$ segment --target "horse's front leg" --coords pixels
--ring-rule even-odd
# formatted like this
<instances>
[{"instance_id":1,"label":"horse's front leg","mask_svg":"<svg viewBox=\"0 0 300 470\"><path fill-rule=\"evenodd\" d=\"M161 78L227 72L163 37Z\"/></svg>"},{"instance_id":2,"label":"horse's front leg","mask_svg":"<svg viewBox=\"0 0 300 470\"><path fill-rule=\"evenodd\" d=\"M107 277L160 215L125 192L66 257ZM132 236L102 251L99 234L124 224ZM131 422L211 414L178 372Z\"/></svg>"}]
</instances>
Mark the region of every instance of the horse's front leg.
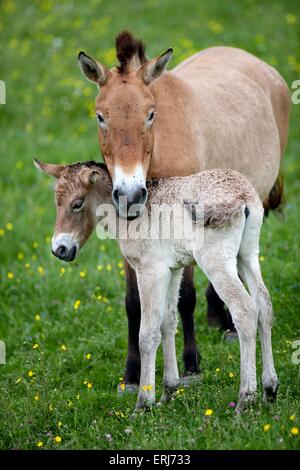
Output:
<instances>
[{"instance_id":1,"label":"horse's front leg","mask_svg":"<svg viewBox=\"0 0 300 470\"><path fill-rule=\"evenodd\" d=\"M141 361L141 370L139 392L136 407L137 411L155 404L155 365L157 349L159 345L161 337L160 330L165 310L168 288L170 280L170 271L165 265L152 263L151 267L136 270L141 304L141 321L139 337L139 342Z\"/></svg>"}]
</instances>

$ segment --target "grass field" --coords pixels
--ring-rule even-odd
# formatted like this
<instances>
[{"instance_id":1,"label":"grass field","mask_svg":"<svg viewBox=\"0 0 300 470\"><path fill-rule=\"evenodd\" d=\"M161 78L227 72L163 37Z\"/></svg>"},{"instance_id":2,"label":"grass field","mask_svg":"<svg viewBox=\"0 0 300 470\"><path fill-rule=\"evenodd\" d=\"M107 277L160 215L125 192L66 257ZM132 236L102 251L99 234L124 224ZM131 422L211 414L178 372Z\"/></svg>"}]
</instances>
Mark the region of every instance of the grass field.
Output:
<instances>
[{"instance_id":1,"label":"grass field","mask_svg":"<svg viewBox=\"0 0 300 470\"><path fill-rule=\"evenodd\" d=\"M205 316L205 278L197 271L198 304L195 316L198 342L202 355L202 383L182 392L168 405L131 421L136 396L118 396L116 390L124 370L127 341L127 323L124 308L124 274L121 256L115 241L102 242L94 235L75 263L65 266L51 255L50 246L55 214L53 199L53 181L33 169L32 156L51 162L68 162L99 158L93 102L97 90L82 77L77 65L77 53L81 48L110 66L115 62L114 37L122 29L129 28L147 42L149 55L156 55L172 45L174 49L173 65L196 51L209 46L223 44L245 48L278 68L290 86L300 75L300 14L298 1L203 1L187 0L183 2L150 0L104 1L37 1L5 0L0 2L0 34L1 42L0 79L6 82L8 103L0 106L0 177L1 199L0 236L0 339L6 342L7 364L0 367L0 449L51 449L296 449L300 447L299 365L292 364L292 342L300 337L300 281L299 276L300 242L300 200L299 131L300 105L293 105L288 146L283 163L286 187L285 218L280 220L271 215L264 225L261 246L261 258L264 277L272 297L276 316L273 339L275 360L281 384L277 403L269 408L260 403L236 420L229 403L237 399L239 379L239 344L223 342L221 333L208 328ZM162 360L160 351L157 368L158 395L161 391ZM177 353L181 369L182 333L180 324L177 339ZM214 410L210 417L204 416L207 409Z\"/></svg>"}]
</instances>

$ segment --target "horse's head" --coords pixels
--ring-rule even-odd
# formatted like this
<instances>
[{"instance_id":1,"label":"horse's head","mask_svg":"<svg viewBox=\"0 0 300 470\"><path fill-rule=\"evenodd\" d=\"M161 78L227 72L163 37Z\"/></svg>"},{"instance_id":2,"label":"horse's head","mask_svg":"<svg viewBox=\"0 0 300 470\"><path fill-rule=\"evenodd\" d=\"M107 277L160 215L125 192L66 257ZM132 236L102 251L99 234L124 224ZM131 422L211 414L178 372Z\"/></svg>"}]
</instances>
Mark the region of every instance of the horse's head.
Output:
<instances>
[{"instance_id":1,"label":"horse's head","mask_svg":"<svg viewBox=\"0 0 300 470\"><path fill-rule=\"evenodd\" d=\"M132 37L130 33L124 32L117 37L116 46L119 66L109 70L103 65L89 57L83 52L79 52L79 64L84 75L99 86L100 91L96 99L96 114L98 125L99 144L113 182L112 198L116 209L121 217L128 217L128 210L133 204L145 205L147 198L146 179L154 142L154 122L156 114L155 100L148 85L163 73L172 54L172 49L168 49L165 53L157 58L147 61L145 55L143 44Z\"/></svg>"},{"instance_id":2,"label":"horse's head","mask_svg":"<svg viewBox=\"0 0 300 470\"><path fill-rule=\"evenodd\" d=\"M52 238L52 254L64 261L73 261L81 248L87 240L92 232L97 222L96 213L98 204L106 197L110 197L111 187L111 179L104 165L93 162L77 163L69 165L49 164L34 159L34 163L36 167L47 174L57 178L55 193L56 211L57 213L54 234Z\"/></svg>"}]
</instances>

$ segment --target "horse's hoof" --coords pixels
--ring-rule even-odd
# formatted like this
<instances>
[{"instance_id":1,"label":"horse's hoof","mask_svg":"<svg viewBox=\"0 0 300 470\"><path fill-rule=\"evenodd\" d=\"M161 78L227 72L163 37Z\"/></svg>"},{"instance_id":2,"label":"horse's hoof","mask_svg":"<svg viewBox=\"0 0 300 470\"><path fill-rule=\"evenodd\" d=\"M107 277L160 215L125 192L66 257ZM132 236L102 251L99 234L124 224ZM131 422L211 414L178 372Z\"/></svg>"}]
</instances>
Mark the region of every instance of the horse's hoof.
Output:
<instances>
[{"instance_id":1,"label":"horse's hoof","mask_svg":"<svg viewBox=\"0 0 300 470\"><path fill-rule=\"evenodd\" d=\"M277 382L276 382L272 385L265 387L264 388L264 402L268 403L272 403L275 402L277 395L279 384L278 380Z\"/></svg>"},{"instance_id":2,"label":"horse's hoof","mask_svg":"<svg viewBox=\"0 0 300 470\"><path fill-rule=\"evenodd\" d=\"M122 395L126 393L133 394L133 393L137 393L139 389L139 385L137 384L133 384L119 383L117 389L118 394Z\"/></svg>"},{"instance_id":3,"label":"horse's hoof","mask_svg":"<svg viewBox=\"0 0 300 470\"><path fill-rule=\"evenodd\" d=\"M227 330L224 334L224 338L226 342L230 342L238 340L238 334L236 330Z\"/></svg>"},{"instance_id":4,"label":"horse's hoof","mask_svg":"<svg viewBox=\"0 0 300 470\"><path fill-rule=\"evenodd\" d=\"M185 386L183 387L188 387L201 381L201 374L197 373L198 374L184 374L184 375L180 377L180 385Z\"/></svg>"}]
</instances>

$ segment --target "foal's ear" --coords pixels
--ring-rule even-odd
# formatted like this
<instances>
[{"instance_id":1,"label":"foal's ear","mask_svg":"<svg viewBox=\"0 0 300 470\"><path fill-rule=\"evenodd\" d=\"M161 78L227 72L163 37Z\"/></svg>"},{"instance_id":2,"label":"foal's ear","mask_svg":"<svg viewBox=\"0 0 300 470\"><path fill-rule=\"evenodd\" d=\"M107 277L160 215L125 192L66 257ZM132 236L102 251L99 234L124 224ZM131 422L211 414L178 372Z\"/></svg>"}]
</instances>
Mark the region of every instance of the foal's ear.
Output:
<instances>
[{"instance_id":1,"label":"foal's ear","mask_svg":"<svg viewBox=\"0 0 300 470\"><path fill-rule=\"evenodd\" d=\"M158 57L151 59L141 66L137 73L144 81L146 85L149 85L152 81L160 76L164 71L173 54L173 50L174 49L170 48Z\"/></svg>"},{"instance_id":2,"label":"foal's ear","mask_svg":"<svg viewBox=\"0 0 300 470\"><path fill-rule=\"evenodd\" d=\"M94 184L99 180L100 176L99 172L87 168L83 170L80 175L80 179L84 186L89 187Z\"/></svg>"},{"instance_id":3,"label":"foal's ear","mask_svg":"<svg viewBox=\"0 0 300 470\"><path fill-rule=\"evenodd\" d=\"M55 164L51 164L40 161L38 159L34 158L33 157L34 166L41 171L49 175L59 178L61 173L64 168L64 165Z\"/></svg>"},{"instance_id":4,"label":"foal's ear","mask_svg":"<svg viewBox=\"0 0 300 470\"><path fill-rule=\"evenodd\" d=\"M78 54L78 60L79 66L83 74L91 81L96 83L100 86L103 86L106 82L110 75L110 72L108 68L88 56L82 51Z\"/></svg>"}]
</instances>

